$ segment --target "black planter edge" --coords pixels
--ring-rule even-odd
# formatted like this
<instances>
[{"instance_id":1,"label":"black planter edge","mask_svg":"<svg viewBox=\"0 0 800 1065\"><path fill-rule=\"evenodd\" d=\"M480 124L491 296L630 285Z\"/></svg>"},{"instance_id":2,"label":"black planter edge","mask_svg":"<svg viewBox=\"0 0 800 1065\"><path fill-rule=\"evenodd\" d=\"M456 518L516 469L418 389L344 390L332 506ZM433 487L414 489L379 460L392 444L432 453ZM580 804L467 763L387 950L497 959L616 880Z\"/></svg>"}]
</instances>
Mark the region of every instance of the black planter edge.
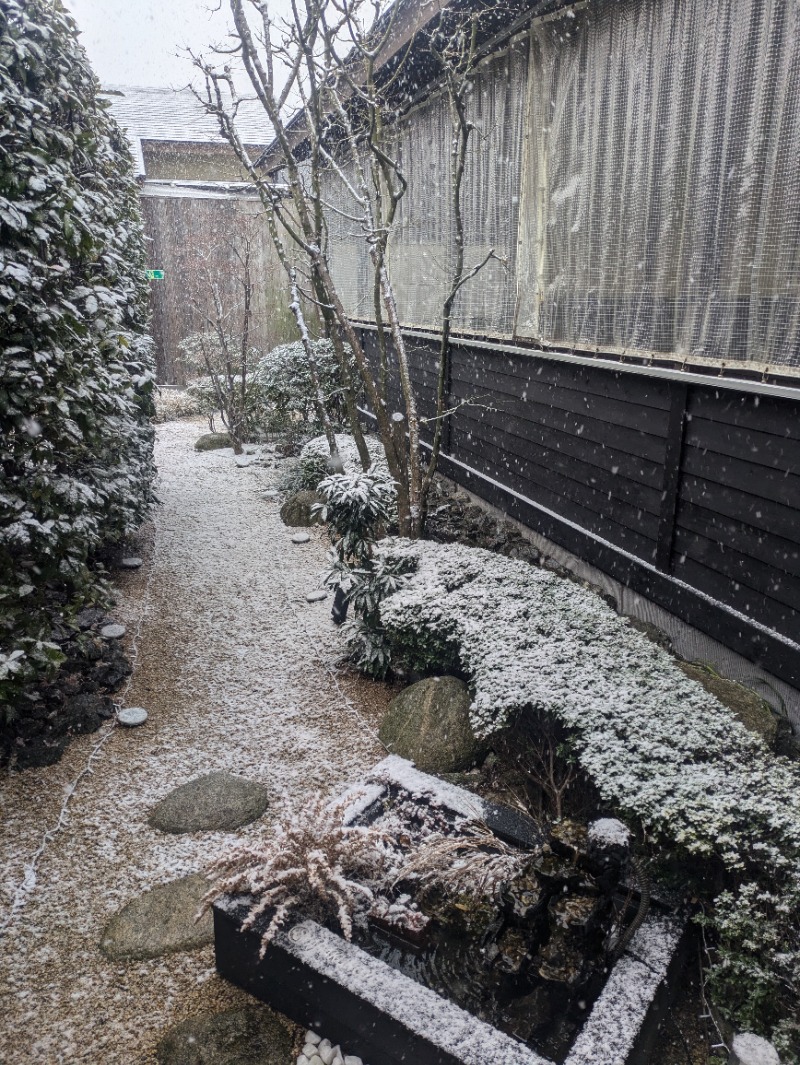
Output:
<instances>
[{"instance_id":1,"label":"black planter edge","mask_svg":"<svg viewBox=\"0 0 800 1065\"><path fill-rule=\"evenodd\" d=\"M225 896L214 904L216 966L219 974L304 1027L314 1029L371 1064L388 1065L553 1065L546 1059L312 921L304 921L276 937L262 958L258 930L240 930L246 911L244 900ZM685 921L677 916L654 913L647 918L612 971L563 1065L644 1065L671 997L685 942ZM506 808L488 802L462 788L416 770L411 763L392 755L374 767L364 783L352 789L355 803L347 820L356 820L379 796L389 781L431 797L456 812L482 816L491 829L493 819L501 822L503 838L526 846L531 842L530 820L519 814L519 824L509 823ZM371 974L361 989L351 977L355 967ZM411 1013L401 1003L410 1001L416 1004ZM386 986L395 990L391 995L381 993Z\"/></svg>"}]
</instances>

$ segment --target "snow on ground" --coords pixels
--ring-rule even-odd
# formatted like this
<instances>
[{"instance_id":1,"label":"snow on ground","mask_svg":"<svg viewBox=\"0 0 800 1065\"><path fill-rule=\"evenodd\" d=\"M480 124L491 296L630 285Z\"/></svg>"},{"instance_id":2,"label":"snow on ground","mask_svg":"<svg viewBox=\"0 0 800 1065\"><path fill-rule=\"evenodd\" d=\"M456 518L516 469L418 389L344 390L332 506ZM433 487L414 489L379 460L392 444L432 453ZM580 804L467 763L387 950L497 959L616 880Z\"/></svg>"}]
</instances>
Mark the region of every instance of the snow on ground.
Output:
<instances>
[{"instance_id":1,"label":"snow on ground","mask_svg":"<svg viewBox=\"0 0 800 1065\"><path fill-rule=\"evenodd\" d=\"M313 529L310 543L295 546L278 516L278 502L262 495L277 473L270 465L235 466L231 450L196 453L191 445L202 430L199 422L165 423L158 428L159 508L146 568L121 578L122 598L116 614L128 625L129 645L139 627L138 664L125 703L147 707L151 719L140 729L114 728L74 740L59 765L8 776L0 780L0 929L17 901L0 947L0 1060L6 1065L73 1063L144 1065L155 1061L153 1050L164 1030L189 1015L207 1013L241 1001L243 996L215 977L212 948L143 962L109 963L97 949L105 923L124 903L149 888L202 867L228 837L221 832L169 837L146 825L147 812L171 789L201 774L224 768L264 784L272 791L276 815L283 795L300 801L310 790L338 791L385 755L373 731L389 693L362 680L338 676L331 665L342 651L329 618L330 600L309 605L305 595L319 587L327 564L323 534ZM69 804L63 828L47 842L26 890L19 890L31 858L57 821L66 793L96 751ZM236 833L243 838L260 831L256 824Z\"/></svg>"}]
</instances>

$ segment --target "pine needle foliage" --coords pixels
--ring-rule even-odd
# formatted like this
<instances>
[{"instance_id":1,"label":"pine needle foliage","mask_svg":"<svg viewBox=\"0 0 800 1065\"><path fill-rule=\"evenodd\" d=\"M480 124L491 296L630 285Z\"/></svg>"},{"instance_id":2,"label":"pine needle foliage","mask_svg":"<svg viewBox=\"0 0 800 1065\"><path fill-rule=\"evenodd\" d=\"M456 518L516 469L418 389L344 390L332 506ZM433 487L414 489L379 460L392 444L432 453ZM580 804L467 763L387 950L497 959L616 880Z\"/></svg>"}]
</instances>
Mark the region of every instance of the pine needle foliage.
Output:
<instances>
[{"instance_id":1,"label":"pine needle foliage","mask_svg":"<svg viewBox=\"0 0 800 1065\"><path fill-rule=\"evenodd\" d=\"M120 539L144 519L152 497L152 372L151 343L146 333L147 297L143 240L132 161L123 135L109 114L73 23L58 0L0 0L0 704L11 717L21 688L59 655L48 641L54 597L67 614L98 589L92 556L104 545Z\"/></svg>"}]
</instances>

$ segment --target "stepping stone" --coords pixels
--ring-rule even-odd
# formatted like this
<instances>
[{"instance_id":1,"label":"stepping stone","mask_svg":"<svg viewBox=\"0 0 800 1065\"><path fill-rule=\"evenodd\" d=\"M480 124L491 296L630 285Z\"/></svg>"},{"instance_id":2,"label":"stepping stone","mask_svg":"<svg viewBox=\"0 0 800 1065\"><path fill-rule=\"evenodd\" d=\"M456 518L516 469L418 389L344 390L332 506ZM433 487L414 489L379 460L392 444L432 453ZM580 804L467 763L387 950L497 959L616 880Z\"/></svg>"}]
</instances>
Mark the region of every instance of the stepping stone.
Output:
<instances>
[{"instance_id":1,"label":"stepping stone","mask_svg":"<svg viewBox=\"0 0 800 1065\"><path fill-rule=\"evenodd\" d=\"M140 557L127 557L122 559L120 564L122 568L129 569L138 569L143 565L143 561Z\"/></svg>"},{"instance_id":2,"label":"stepping stone","mask_svg":"<svg viewBox=\"0 0 800 1065\"><path fill-rule=\"evenodd\" d=\"M156 1047L156 1055L159 1065L286 1065L293 1060L291 1036L285 1027L266 1009L253 1005L185 1020L168 1031Z\"/></svg>"},{"instance_id":3,"label":"stepping stone","mask_svg":"<svg viewBox=\"0 0 800 1065\"><path fill-rule=\"evenodd\" d=\"M268 790L261 785L223 771L218 771L193 779L170 792L149 814L148 823L160 831L174 834L204 831L231 831L256 820L263 815L269 804Z\"/></svg>"},{"instance_id":4,"label":"stepping stone","mask_svg":"<svg viewBox=\"0 0 800 1065\"><path fill-rule=\"evenodd\" d=\"M128 707L119 711L117 715L117 719L120 724L126 727L135 727L144 724L148 718L148 713L144 708L138 707Z\"/></svg>"},{"instance_id":5,"label":"stepping stone","mask_svg":"<svg viewBox=\"0 0 800 1065\"><path fill-rule=\"evenodd\" d=\"M263 492L264 497L269 499L273 499L279 497L279 491L276 489L268 489Z\"/></svg>"},{"instance_id":6,"label":"stepping stone","mask_svg":"<svg viewBox=\"0 0 800 1065\"><path fill-rule=\"evenodd\" d=\"M125 635L126 629L124 625L115 623L105 625L101 628L100 633L101 636L106 639L120 639Z\"/></svg>"},{"instance_id":7,"label":"stepping stone","mask_svg":"<svg viewBox=\"0 0 800 1065\"><path fill-rule=\"evenodd\" d=\"M311 592L306 596L306 600L310 603L319 602L326 599L328 595L327 591L321 590L319 591Z\"/></svg>"},{"instance_id":8,"label":"stepping stone","mask_svg":"<svg viewBox=\"0 0 800 1065\"><path fill-rule=\"evenodd\" d=\"M310 541L310 535L307 533L298 533L293 535L291 539L293 544L304 544Z\"/></svg>"},{"instance_id":9,"label":"stepping stone","mask_svg":"<svg viewBox=\"0 0 800 1065\"><path fill-rule=\"evenodd\" d=\"M213 918L209 909L198 923L194 921L202 900L209 888L209 883L202 875L194 873L177 880L157 887L126 904L106 925L100 943L101 952L112 960L153 958L179 951L190 951L213 943Z\"/></svg>"},{"instance_id":10,"label":"stepping stone","mask_svg":"<svg viewBox=\"0 0 800 1065\"><path fill-rule=\"evenodd\" d=\"M256 460L256 456L249 454L244 454L235 457L235 463L237 467L242 468L252 465Z\"/></svg>"}]
</instances>

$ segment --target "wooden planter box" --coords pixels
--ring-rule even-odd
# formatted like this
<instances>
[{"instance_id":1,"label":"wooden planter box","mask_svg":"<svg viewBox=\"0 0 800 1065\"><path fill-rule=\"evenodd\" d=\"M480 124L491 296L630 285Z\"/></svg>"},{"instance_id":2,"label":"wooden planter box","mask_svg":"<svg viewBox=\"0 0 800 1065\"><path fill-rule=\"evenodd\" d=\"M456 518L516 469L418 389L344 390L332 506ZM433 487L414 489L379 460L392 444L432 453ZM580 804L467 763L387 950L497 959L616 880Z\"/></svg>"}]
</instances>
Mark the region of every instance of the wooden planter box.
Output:
<instances>
[{"instance_id":1,"label":"wooden planter box","mask_svg":"<svg viewBox=\"0 0 800 1065\"><path fill-rule=\"evenodd\" d=\"M246 899L225 896L214 905L216 967L221 975L299 1024L317 1031L371 1065L554 1065L549 1060L309 919L278 935L260 959L261 936L258 928L240 931L247 910ZM563 1065L644 1065L656 1038L658 1025L671 997L671 988L682 960L680 948L685 924L672 915L650 915L612 970ZM502 818L505 838L529 840L530 823L512 812L485 803L471 794L421 774L399 759L389 759L376 768L375 775L384 779L396 768L406 784L412 772L417 786L429 785L432 795L456 809L479 802L486 822Z\"/></svg>"}]
</instances>

